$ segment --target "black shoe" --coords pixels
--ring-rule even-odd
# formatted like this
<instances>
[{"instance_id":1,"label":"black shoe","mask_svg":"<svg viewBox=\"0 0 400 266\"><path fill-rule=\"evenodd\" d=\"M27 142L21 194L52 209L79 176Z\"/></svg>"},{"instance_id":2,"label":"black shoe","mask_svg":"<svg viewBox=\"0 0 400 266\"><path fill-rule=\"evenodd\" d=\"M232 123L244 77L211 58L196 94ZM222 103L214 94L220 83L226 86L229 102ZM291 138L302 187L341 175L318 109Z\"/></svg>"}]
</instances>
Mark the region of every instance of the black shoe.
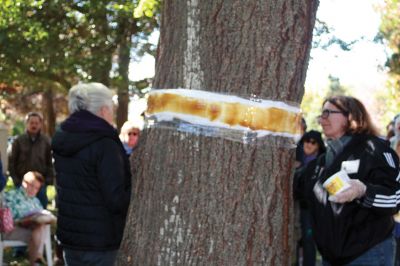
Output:
<instances>
[{"instance_id":1,"label":"black shoe","mask_svg":"<svg viewBox=\"0 0 400 266\"><path fill-rule=\"evenodd\" d=\"M14 248L13 252L13 256L14 258L18 258L25 257L26 253L26 249L18 247L16 248Z\"/></svg>"}]
</instances>

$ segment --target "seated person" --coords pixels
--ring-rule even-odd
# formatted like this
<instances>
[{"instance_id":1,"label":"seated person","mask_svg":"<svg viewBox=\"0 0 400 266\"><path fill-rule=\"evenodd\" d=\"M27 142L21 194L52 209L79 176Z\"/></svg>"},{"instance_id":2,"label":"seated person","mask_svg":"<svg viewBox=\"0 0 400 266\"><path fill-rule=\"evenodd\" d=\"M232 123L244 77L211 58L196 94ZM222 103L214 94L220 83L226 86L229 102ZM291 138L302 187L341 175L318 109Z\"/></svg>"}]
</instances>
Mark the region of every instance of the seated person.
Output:
<instances>
[{"instance_id":1,"label":"seated person","mask_svg":"<svg viewBox=\"0 0 400 266\"><path fill-rule=\"evenodd\" d=\"M46 223L28 223L23 226L19 223L19 221L31 214L37 212L37 213L41 212L43 208L39 200L35 197L41 187L44 183L44 178L39 172L31 171L24 175L22 185L18 188L16 188L5 193L5 200L6 204L11 210L15 226L14 230L8 233L5 233L4 238L7 240L20 240L28 243L28 248L30 265L33 265L37 262L43 262L43 257L42 259Z\"/></svg>"}]
</instances>

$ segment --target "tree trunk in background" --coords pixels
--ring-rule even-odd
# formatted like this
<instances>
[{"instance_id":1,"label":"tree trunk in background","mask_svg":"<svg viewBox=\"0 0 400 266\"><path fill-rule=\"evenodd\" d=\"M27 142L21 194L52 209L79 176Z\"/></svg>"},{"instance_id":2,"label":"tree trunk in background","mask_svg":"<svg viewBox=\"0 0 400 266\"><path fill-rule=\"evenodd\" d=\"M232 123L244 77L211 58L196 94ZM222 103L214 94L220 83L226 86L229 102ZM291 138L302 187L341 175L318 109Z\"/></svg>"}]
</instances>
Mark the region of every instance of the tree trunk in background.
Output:
<instances>
[{"instance_id":1,"label":"tree trunk in background","mask_svg":"<svg viewBox=\"0 0 400 266\"><path fill-rule=\"evenodd\" d=\"M270 137L268 142L262 142L258 145L248 145L219 138L206 137L164 129L152 128L143 133L140 145L132 157L132 166L135 183L127 222L117 264L126 265L290 265L293 246L292 231L293 223L291 189L294 151L278 145L278 137ZM245 97L255 95L260 98L300 103L302 97L318 0L289 0L234 0L230 1L216 0L165 0L163 8L154 88L175 88L198 89Z\"/></svg>"},{"instance_id":2,"label":"tree trunk in background","mask_svg":"<svg viewBox=\"0 0 400 266\"><path fill-rule=\"evenodd\" d=\"M100 5L96 7L98 12L94 15L90 16L94 23L94 24L102 37L101 44L95 42L93 43L88 42L87 44L90 45L91 56L93 57L93 61L89 70L91 76L90 80L94 82L100 82L106 86L110 86L110 72L112 68L112 58L115 47L111 44L105 44L109 42L106 37L110 35L110 31L107 18L107 11L105 6L105 2L101 1L97 3ZM90 41L93 41L97 38L92 38L94 39Z\"/></svg>"},{"instance_id":3,"label":"tree trunk in background","mask_svg":"<svg viewBox=\"0 0 400 266\"><path fill-rule=\"evenodd\" d=\"M120 44L119 53L119 73L121 80L117 89L118 97L118 104L116 121L118 130L120 130L125 121L128 119L128 115L129 93L129 80L128 75L129 71L130 53L131 46L130 43L130 36L126 38L129 39L128 40Z\"/></svg>"},{"instance_id":4,"label":"tree trunk in background","mask_svg":"<svg viewBox=\"0 0 400 266\"><path fill-rule=\"evenodd\" d=\"M118 81L118 86L117 90L118 96L118 104L116 121L118 130L120 130L125 121L128 119L129 91L129 66L131 58L130 54L132 46L132 36L138 32L137 23L133 18L132 20L131 14L126 15L121 13L119 20L118 29L119 27L117 40L119 45L118 52L118 71L120 79Z\"/></svg>"},{"instance_id":5,"label":"tree trunk in background","mask_svg":"<svg viewBox=\"0 0 400 266\"><path fill-rule=\"evenodd\" d=\"M43 94L44 107L43 114L45 122L44 125L44 131L48 136L52 137L55 131L56 120L56 116L53 103L53 93L52 89L46 89L44 93Z\"/></svg>"}]
</instances>

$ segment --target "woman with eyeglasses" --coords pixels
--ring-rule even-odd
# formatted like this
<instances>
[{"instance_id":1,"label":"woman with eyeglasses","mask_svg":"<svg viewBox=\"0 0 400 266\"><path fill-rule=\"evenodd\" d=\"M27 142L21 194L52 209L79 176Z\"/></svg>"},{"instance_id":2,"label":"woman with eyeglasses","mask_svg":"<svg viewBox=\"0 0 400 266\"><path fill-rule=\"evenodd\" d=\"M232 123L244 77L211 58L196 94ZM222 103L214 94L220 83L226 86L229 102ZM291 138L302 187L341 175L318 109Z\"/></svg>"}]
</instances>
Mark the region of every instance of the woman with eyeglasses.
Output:
<instances>
[{"instance_id":1,"label":"woman with eyeglasses","mask_svg":"<svg viewBox=\"0 0 400 266\"><path fill-rule=\"evenodd\" d=\"M303 265L312 266L316 265L316 249L313 237L313 232L311 222L311 216L309 208L306 201L300 199L298 202L299 204L300 217L301 235L296 252L296 265ZM299 152L300 153L295 155L300 157L296 159L298 166L296 169L295 176L301 175L301 174L309 163L325 152L325 145L322 138L321 133L315 130L310 130L303 135L298 144ZM300 263L301 260L304 263Z\"/></svg>"},{"instance_id":2,"label":"woman with eyeglasses","mask_svg":"<svg viewBox=\"0 0 400 266\"><path fill-rule=\"evenodd\" d=\"M393 217L399 206L400 184L399 159L396 154L383 139L379 138L378 130L374 126L364 105L354 97L342 96L334 96L326 99L323 103L322 112L318 119L328 143L326 153L320 156L309 164L295 185L296 196L300 197L308 202L311 212L314 236L318 249L322 256L324 265L393 265L394 260ZM341 169L349 179L347 183L348 187L340 192L330 195L323 184L331 176L336 177ZM339 188L345 181L335 182L335 187Z\"/></svg>"},{"instance_id":3,"label":"woman with eyeglasses","mask_svg":"<svg viewBox=\"0 0 400 266\"><path fill-rule=\"evenodd\" d=\"M126 121L121 128L121 131L119 136L122 143L128 156L130 155L137 145L139 140L140 132L140 126L136 125L133 121Z\"/></svg>"},{"instance_id":4,"label":"woman with eyeglasses","mask_svg":"<svg viewBox=\"0 0 400 266\"><path fill-rule=\"evenodd\" d=\"M40 212L44 209L36 196L44 182L44 177L39 172L33 171L28 171L23 177L21 186L10 190L5 193L5 203L10 209L16 225L12 231L4 234L4 239L9 240L21 240L28 243L29 261L31 266L36 264L45 262L42 256L43 252L45 231L45 224L33 222L27 224L23 223L19 223L31 214L36 212Z\"/></svg>"}]
</instances>

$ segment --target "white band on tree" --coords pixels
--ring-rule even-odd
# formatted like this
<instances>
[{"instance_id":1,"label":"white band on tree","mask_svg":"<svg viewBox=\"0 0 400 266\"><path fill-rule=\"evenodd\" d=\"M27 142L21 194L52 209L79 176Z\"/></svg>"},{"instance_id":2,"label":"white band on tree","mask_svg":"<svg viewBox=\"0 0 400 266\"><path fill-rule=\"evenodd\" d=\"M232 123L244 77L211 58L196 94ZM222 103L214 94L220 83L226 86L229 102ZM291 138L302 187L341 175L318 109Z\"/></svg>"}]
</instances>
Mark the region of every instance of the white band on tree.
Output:
<instances>
[{"instance_id":1,"label":"white band on tree","mask_svg":"<svg viewBox=\"0 0 400 266\"><path fill-rule=\"evenodd\" d=\"M263 100L255 98L247 99L241 97L205 91L184 89L162 89L150 91L148 101L148 108L146 114L149 118L154 118L157 123L165 121L181 120L193 125L198 125L202 127L214 127L237 131L255 133L257 138L263 137L267 135L282 136L284 137L295 138L299 136L300 132L299 126L300 122L300 108L288 104L280 101ZM233 139L228 133L227 138ZM227 134L221 134L222 137Z\"/></svg>"}]
</instances>

